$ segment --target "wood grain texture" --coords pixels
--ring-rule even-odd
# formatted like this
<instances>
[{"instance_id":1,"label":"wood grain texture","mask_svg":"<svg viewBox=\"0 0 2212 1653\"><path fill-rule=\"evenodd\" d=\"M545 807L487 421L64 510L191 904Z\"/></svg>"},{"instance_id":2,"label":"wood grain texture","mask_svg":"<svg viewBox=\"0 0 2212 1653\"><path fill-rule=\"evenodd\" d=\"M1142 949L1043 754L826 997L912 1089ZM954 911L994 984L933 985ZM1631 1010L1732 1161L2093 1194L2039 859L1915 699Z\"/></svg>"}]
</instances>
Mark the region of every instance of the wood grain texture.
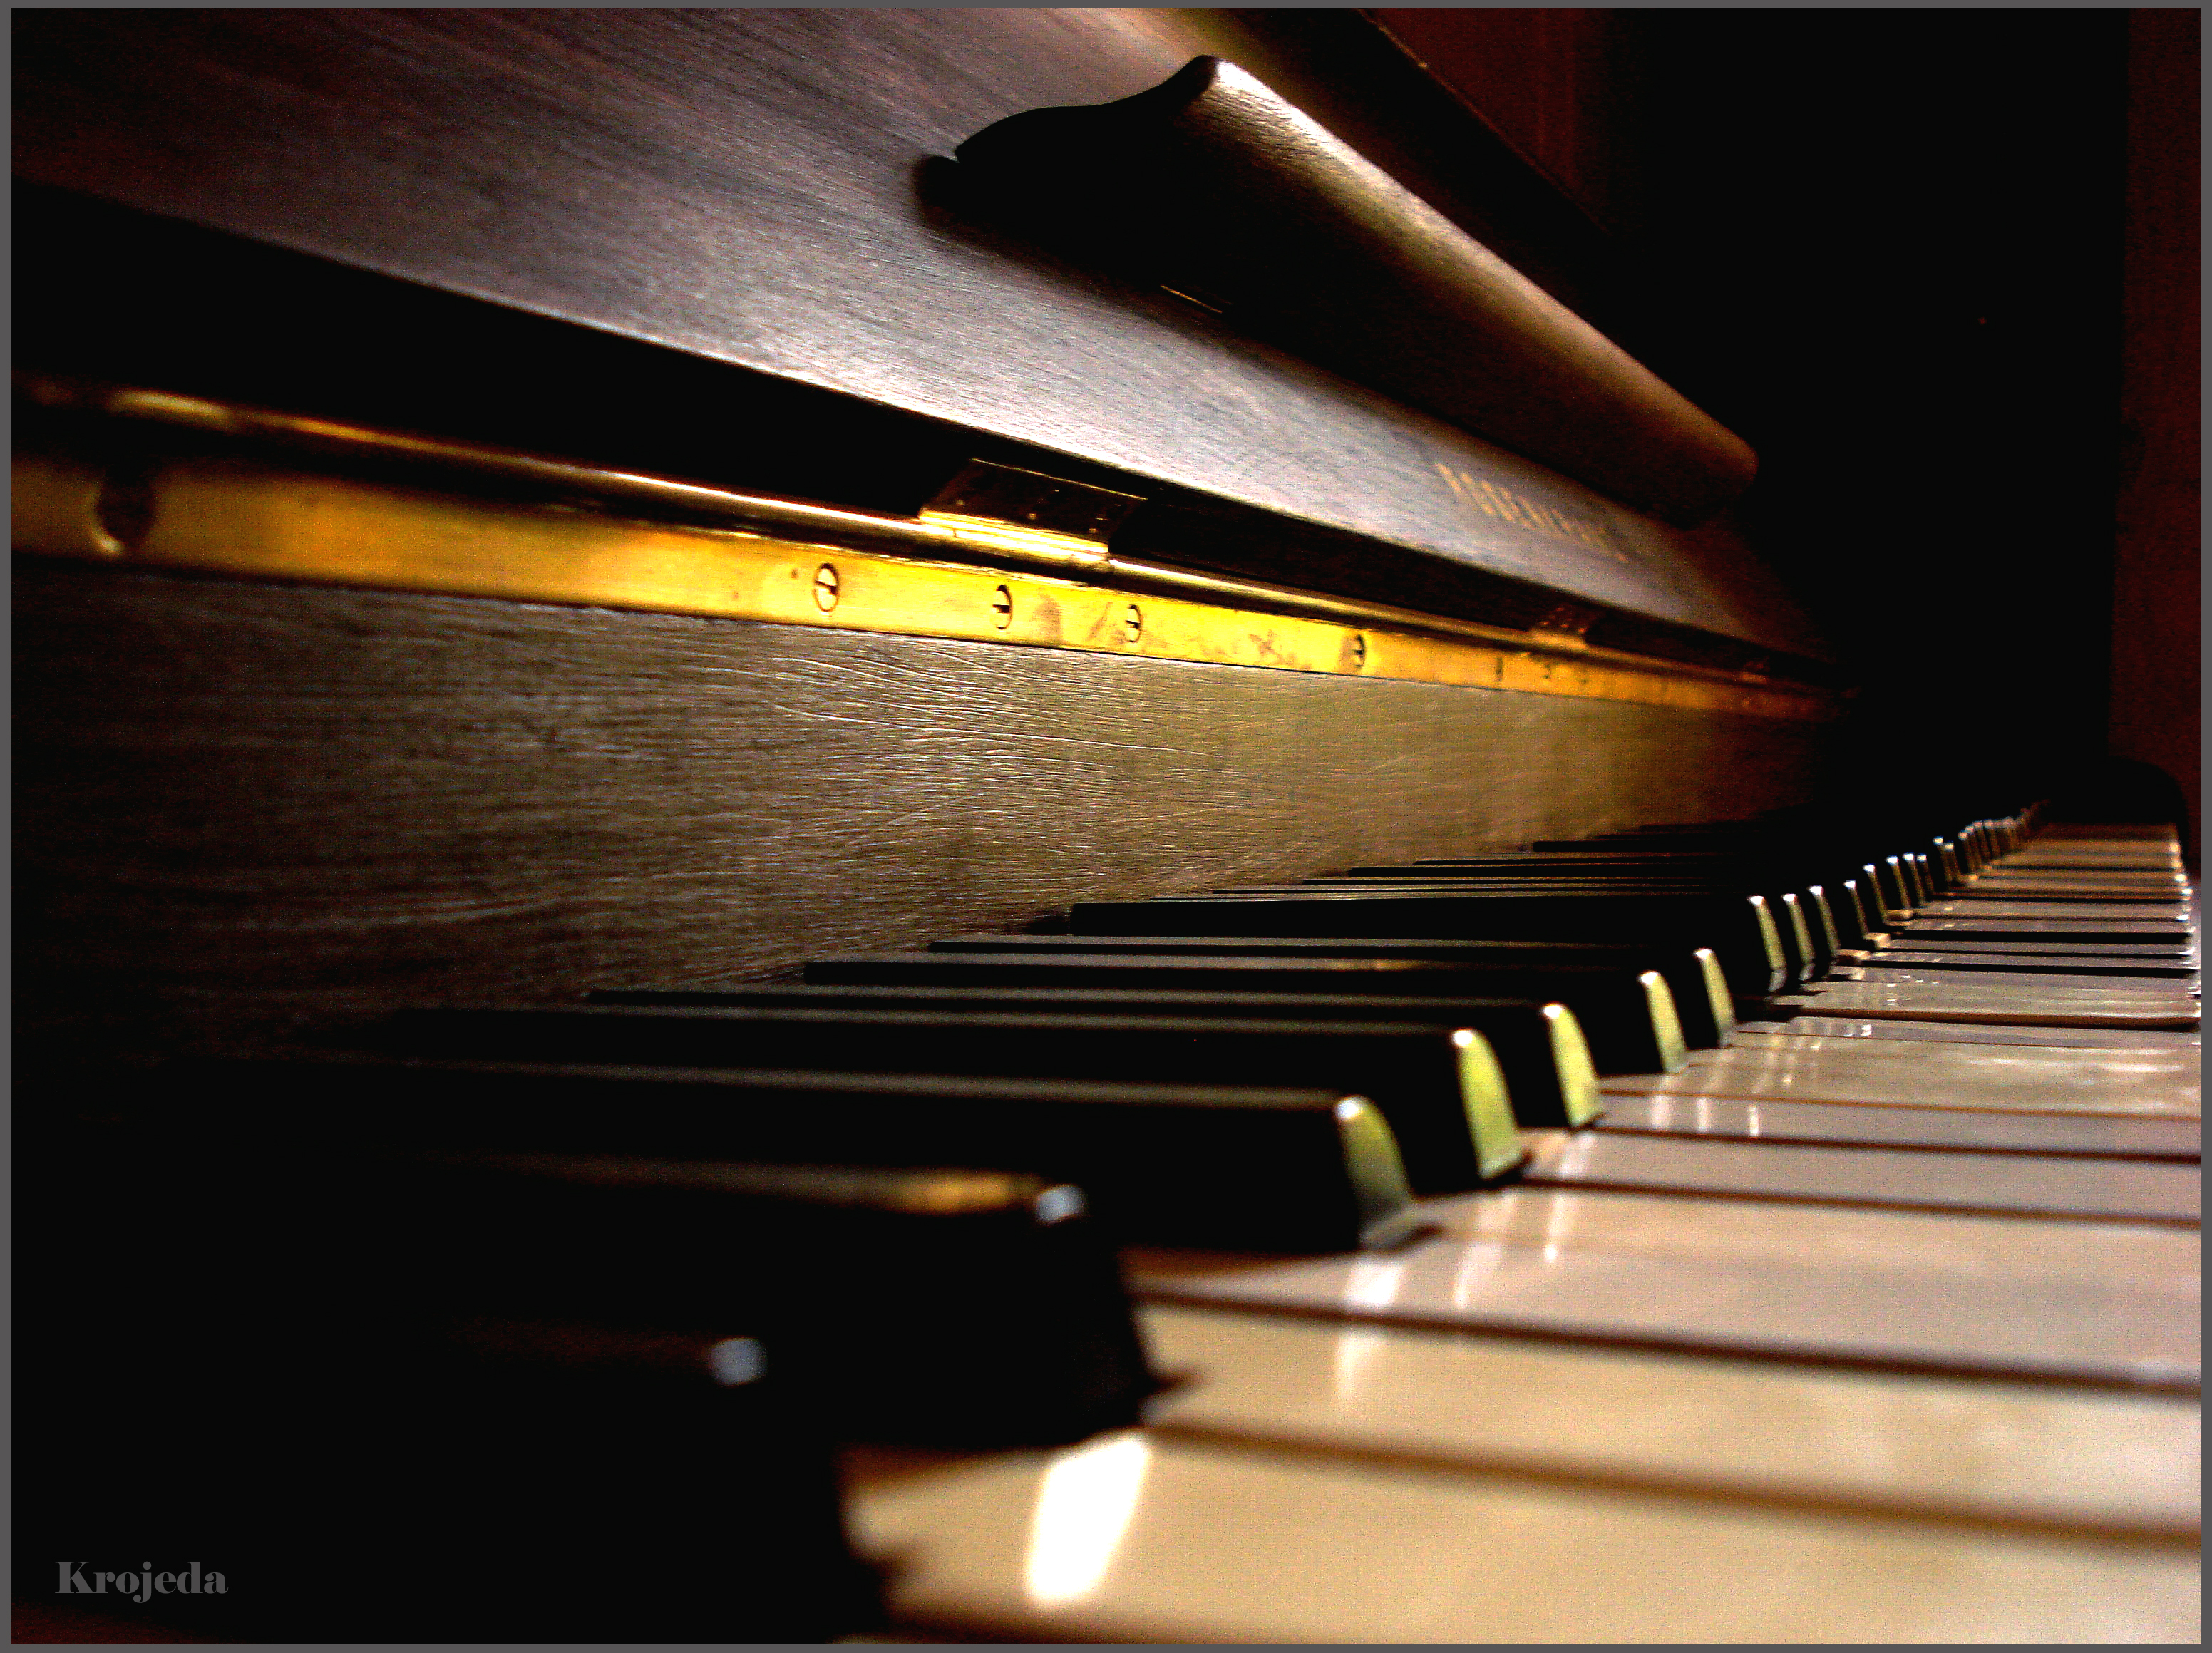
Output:
<instances>
[{"instance_id":1,"label":"wood grain texture","mask_svg":"<svg viewBox=\"0 0 2212 1653\"><path fill-rule=\"evenodd\" d=\"M1237 335L1198 309L1062 266L931 201L927 164L999 118L1041 105L1100 102L1151 86L1214 43L1204 24L1175 10L362 10L27 13L18 22L18 176L910 411L1640 613L1796 654L1825 651L1742 543L1726 534L1688 542L1517 457ZM1446 470L1602 515L1613 548L1597 551L1483 512L1446 478Z\"/></svg>"},{"instance_id":2,"label":"wood grain texture","mask_svg":"<svg viewBox=\"0 0 2212 1653\"><path fill-rule=\"evenodd\" d=\"M16 573L20 1024L32 1039L157 1050L262 1035L291 1018L346 1017L411 1002L563 999L592 988L762 978L830 951L898 946L963 931L1024 926L1074 899L1145 895L1671 819L1740 813L1801 797L1815 757L1803 727L1620 704L679 617L198 579L29 562Z\"/></svg>"}]
</instances>

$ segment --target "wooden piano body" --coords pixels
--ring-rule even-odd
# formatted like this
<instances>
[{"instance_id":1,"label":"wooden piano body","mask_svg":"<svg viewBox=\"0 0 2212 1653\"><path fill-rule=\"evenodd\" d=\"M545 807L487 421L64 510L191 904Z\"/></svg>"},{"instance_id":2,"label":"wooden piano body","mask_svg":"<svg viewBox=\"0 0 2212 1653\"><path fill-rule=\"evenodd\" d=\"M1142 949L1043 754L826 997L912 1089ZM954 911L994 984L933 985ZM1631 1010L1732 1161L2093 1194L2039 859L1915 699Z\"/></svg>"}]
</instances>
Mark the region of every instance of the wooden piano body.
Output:
<instances>
[{"instance_id":1,"label":"wooden piano body","mask_svg":"<svg viewBox=\"0 0 2212 1653\"><path fill-rule=\"evenodd\" d=\"M1033 246L962 196L945 156L1017 111L1129 96L1209 52L1245 65L1433 207L1592 314L1620 302L1571 204L1384 35L1351 14L1272 27L1234 12L47 14L20 28L18 177L25 292L16 531L19 1000L27 1101L46 1107L89 1060L157 1077L174 1058L264 1053L403 1007L772 980L821 955L1037 927L1077 900L1146 896L1755 812L1942 778L1942 756L1899 751L1899 723L1849 722L1851 674L1733 523L1673 527L1480 435L1240 332L1234 316ZM1141 1260L1156 1359L1190 1376L1150 1425L1049 1455L854 1459L847 1514L863 1548L891 1565L892 1635L1141 1640L2187 1640L2194 1487L2173 1466L2191 1424L2183 1380L2039 1382L2022 1371L1654 1343L1620 1329L1628 1297L1735 1291L1745 1324L1917 1312L1963 1293L1959 1346L2008 1349L2075 1313L2163 1352L2191 1274L2185 1225L1531 1188L1462 1198L1443 1216L1462 1297L1502 1270L1534 1307L1517 1332L1391 1313L1430 1256L1376 1255L1268 1300L1198 1258ZM960 521L952 484L976 464L1143 505L1106 536Z\"/></svg>"}]
</instances>

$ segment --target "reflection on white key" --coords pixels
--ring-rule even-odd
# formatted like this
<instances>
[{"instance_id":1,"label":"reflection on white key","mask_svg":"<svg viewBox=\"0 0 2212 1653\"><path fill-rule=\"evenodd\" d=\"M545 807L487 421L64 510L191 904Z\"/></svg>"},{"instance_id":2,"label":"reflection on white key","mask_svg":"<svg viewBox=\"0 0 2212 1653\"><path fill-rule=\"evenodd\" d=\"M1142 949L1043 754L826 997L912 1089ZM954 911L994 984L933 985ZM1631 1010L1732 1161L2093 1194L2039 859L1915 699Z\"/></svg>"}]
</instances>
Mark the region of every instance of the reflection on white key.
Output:
<instances>
[{"instance_id":1,"label":"reflection on white key","mask_svg":"<svg viewBox=\"0 0 2212 1653\"><path fill-rule=\"evenodd\" d=\"M1352 1259L1224 1259L1212 1267L1152 1273L1139 1260L1132 1284L1149 1301L1291 1312L1461 1331L1487 1329L1668 1347L1992 1374L2012 1373L2148 1389L2193 1386L2198 1375L2194 1231L2115 1231L2108 1225L1949 1218L1747 1203L1727 1213L1726 1201L1646 1195L1603 1197L1633 1218L1649 1208L1677 1238L1645 1248L1582 1237L1573 1246L1545 1244L1540 1211L1528 1238L1502 1244L1449 1219L1457 1200L1432 1205L1448 1232L1408 1249L1389 1301L1350 1301ZM2071 1276L2032 1267L2039 1249L2056 1251L2081 1271ZM1883 1237L1904 1240L1903 1254L1884 1256ZM1492 1203L1480 1195L1468 1201L1471 1218ZM1709 1216L1711 1245L1693 1253ZM1929 1238L1958 1240L1949 1257ZM1505 1197L1526 1200L1545 1191L1525 1187ZM2136 1269L2113 1267L2140 1251Z\"/></svg>"},{"instance_id":2,"label":"reflection on white key","mask_svg":"<svg viewBox=\"0 0 2212 1653\"><path fill-rule=\"evenodd\" d=\"M1152 1450L1148 1442L1135 1431L1121 1431L1056 1457L1040 1480L1031 1516L1024 1576L1025 1594L1030 1605L1046 1609L1079 1602L1093 1595L1106 1580L1141 1499Z\"/></svg>"},{"instance_id":3,"label":"reflection on white key","mask_svg":"<svg viewBox=\"0 0 2212 1653\"><path fill-rule=\"evenodd\" d=\"M1613 1076L1601 1081L1607 1096L1698 1097L1990 1110L2195 1119L2201 1109L2196 1050L2065 1049L2039 1045L2001 1045L1738 1034L1739 1043L1725 1049L1697 1052L1680 1073ZM1675 1128L1690 1128L1684 1114L1668 1121Z\"/></svg>"},{"instance_id":4,"label":"reflection on white key","mask_svg":"<svg viewBox=\"0 0 2212 1653\"><path fill-rule=\"evenodd\" d=\"M1347 1301L1365 1310L1386 1309L1395 1301L1402 1287L1405 1263L1398 1260L1363 1257L1354 1260L1346 1289ZM1359 1392L1367 1364L1381 1350L1386 1334L1376 1330L1356 1333L1338 1340L1334 1350L1334 1379L1339 1402L1346 1402Z\"/></svg>"}]
</instances>

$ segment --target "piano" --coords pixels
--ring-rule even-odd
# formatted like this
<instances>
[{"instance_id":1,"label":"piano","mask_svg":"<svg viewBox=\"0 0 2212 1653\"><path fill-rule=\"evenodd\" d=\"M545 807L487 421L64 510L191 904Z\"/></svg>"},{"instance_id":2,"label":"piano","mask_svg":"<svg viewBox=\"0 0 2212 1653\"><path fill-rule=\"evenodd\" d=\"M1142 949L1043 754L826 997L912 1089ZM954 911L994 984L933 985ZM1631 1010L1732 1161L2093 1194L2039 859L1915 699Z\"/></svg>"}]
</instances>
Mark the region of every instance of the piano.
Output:
<instances>
[{"instance_id":1,"label":"piano","mask_svg":"<svg viewBox=\"0 0 2212 1653\"><path fill-rule=\"evenodd\" d=\"M2194 1641L2200 919L2186 821L2084 786L2024 690L2009 723L1954 693L2026 635L1962 637L1951 667L1876 661L1835 620L1916 611L1909 580L1820 608L1751 445L1638 357L1683 364L1589 211L1370 13L364 11L19 14L16 557L21 1269L15 1639L864 1642ZM1990 630L2075 600L2059 573L1980 611Z\"/></svg>"}]
</instances>

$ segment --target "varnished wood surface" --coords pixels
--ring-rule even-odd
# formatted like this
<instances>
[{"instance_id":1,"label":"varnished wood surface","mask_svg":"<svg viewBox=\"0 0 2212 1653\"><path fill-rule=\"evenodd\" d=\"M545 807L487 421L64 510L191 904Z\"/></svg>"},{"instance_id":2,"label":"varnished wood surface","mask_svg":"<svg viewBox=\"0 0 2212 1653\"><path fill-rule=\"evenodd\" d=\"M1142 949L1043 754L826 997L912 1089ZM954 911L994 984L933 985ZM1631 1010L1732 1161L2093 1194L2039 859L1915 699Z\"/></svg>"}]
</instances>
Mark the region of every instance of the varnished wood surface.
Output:
<instances>
[{"instance_id":1,"label":"varnished wood surface","mask_svg":"<svg viewBox=\"0 0 2212 1653\"><path fill-rule=\"evenodd\" d=\"M1196 308L1068 269L951 210L930 188L931 163L996 119L1039 105L1095 102L1136 92L1218 42L1182 12L1007 10L431 10L53 12L18 20L16 163L19 176L890 405L1559 590L1562 593L1801 654L1823 650L1753 557L1725 531L1678 536L1497 448L1243 338ZM1612 544L1601 552L1483 511L1465 482L1492 480L1543 507L1595 513Z\"/></svg>"},{"instance_id":2,"label":"varnished wood surface","mask_svg":"<svg viewBox=\"0 0 2212 1653\"><path fill-rule=\"evenodd\" d=\"M1073 899L1158 893L1679 818L1737 815L1801 795L1814 757L1806 727L1655 708L680 617L198 579L25 562L16 571L19 1026L162 1048L283 1021L460 999L562 999L592 988L757 978L819 955L1027 923Z\"/></svg>"}]
</instances>

